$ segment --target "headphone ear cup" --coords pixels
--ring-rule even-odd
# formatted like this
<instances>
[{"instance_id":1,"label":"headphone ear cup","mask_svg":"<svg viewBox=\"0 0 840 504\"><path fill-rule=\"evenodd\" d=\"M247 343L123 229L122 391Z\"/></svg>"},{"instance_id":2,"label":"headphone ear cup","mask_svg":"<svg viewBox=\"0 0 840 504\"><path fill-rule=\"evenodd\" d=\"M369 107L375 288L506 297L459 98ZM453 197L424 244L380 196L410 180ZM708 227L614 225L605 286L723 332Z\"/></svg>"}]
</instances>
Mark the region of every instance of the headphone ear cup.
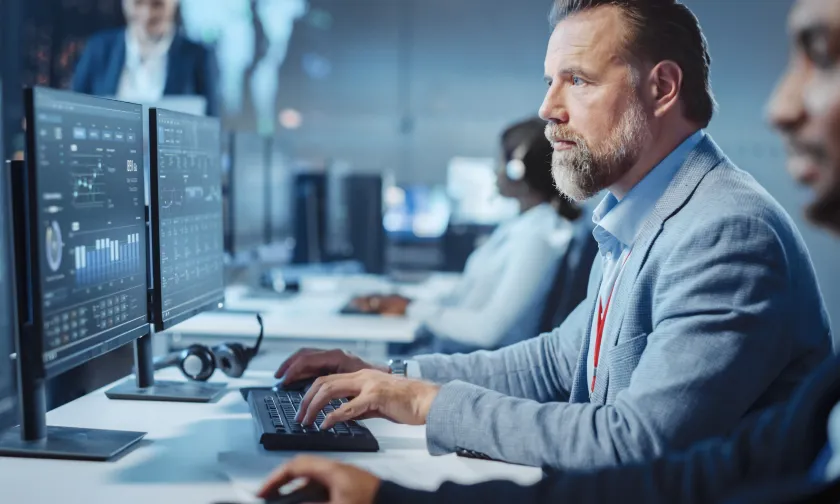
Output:
<instances>
[{"instance_id":1,"label":"headphone ear cup","mask_svg":"<svg viewBox=\"0 0 840 504\"><path fill-rule=\"evenodd\" d=\"M520 159L513 158L509 161L506 166L506 176L512 181L520 181L524 178L526 169L524 162Z\"/></svg>"},{"instance_id":2,"label":"headphone ear cup","mask_svg":"<svg viewBox=\"0 0 840 504\"><path fill-rule=\"evenodd\" d=\"M213 350L216 360L216 366L227 376L233 378L238 378L242 376L247 368L250 360L249 353L243 345L238 343L227 343L217 346Z\"/></svg>"},{"instance_id":3,"label":"headphone ear cup","mask_svg":"<svg viewBox=\"0 0 840 504\"><path fill-rule=\"evenodd\" d=\"M211 377L216 368L215 360L212 351L207 347L203 345L193 344L182 352L178 364L181 371L187 378L196 381L206 381Z\"/></svg>"}]
</instances>

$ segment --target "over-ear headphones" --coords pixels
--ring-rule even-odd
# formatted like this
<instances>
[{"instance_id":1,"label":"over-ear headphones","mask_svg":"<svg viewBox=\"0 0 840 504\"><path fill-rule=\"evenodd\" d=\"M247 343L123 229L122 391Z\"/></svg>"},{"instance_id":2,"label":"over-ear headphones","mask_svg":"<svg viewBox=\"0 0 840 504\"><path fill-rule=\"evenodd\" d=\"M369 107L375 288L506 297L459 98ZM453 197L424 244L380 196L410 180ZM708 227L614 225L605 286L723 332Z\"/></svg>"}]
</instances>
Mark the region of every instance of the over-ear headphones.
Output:
<instances>
[{"instance_id":1,"label":"over-ear headphones","mask_svg":"<svg viewBox=\"0 0 840 504\"><path fill-rule=\"evenodd\" d=\"M224 343L211 348L204 345L194 344L180 352L177 362L179 368L187 379L197 381L207 381L217 369L221 370L227 377L238 378L243 375L252 359L258 354L264 335L264 327L262 318L258 313L256 317L260 328L258 339L254 347L248 347L239 343Z\"/></svg>"},{"instance_id":2,"label":"over-ear headphones","mask_svg":"<svg viewBox=\"0 0 840 504\"><path fill-rule=\"evenodd\" d=\"M524 178L526 171L526 167L524 160L533 142L529 141L518 146L511 155L511 159L506 163L506 175L509 180L514 181L520 181Z\"/></svg>"}]
</instances>

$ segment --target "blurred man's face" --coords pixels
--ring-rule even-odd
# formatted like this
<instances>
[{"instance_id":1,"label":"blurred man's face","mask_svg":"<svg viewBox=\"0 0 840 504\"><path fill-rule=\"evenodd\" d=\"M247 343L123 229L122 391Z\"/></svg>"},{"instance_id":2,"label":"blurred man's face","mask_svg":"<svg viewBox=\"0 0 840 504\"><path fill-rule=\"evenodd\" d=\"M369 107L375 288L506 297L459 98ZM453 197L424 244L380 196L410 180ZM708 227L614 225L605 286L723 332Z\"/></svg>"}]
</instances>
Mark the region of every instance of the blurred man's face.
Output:
<instances>
[{"instance_id":1,"label":"blurred man's face","mask_svg":"<svg viewBox=\"0 0 840 504\"><path fill-rule=\"evenodd\" d=\"M135 30L140 36L152 39L163 37L171 30L175 20L176 11L178 0L123 0L123 7L124 13L130 27Z\"/></svg>"},{"instance_id":2,"label":"blurred man's face","mask_svg":"<svg viewBox=\"0 0 840 504\"><path fill-rule=\"evenodd\" d=\"M808 210L809 217L840 232L840 0L798 0L791 13L789 25L793 46L788 68L769 106L769 119L786 139L789 151L788 169L793 177L813 190L816 195Z\"/></svg>"},{"instance_id":3,"label":"blurred man's face","mask_svg":"<svg viewBox=\"0 0 840 504\"><path fill-rule=\"evenodd\" d=\"M554 148L552 171L557 189L576 201L585 200L615 183L636 164L644 147L650 141L649 114L642 103L634 70L623 58L627 25L619 9L614 7L600 7L570 16L557 25L550 39L545 62L545 72L549 88L539 115L547 121L546 135Z\"/></svg>"}]
</instances>

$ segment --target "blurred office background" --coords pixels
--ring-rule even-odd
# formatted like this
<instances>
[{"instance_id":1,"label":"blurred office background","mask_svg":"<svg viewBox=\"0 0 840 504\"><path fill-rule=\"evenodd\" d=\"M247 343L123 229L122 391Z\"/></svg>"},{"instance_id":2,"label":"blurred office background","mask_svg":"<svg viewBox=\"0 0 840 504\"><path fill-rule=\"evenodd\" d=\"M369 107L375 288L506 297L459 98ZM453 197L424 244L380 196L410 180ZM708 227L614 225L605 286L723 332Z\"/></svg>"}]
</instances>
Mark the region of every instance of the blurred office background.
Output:
<instances>
[{"instance_id":1,"label":"blurred office background","mask_svg":"<svg viewBox=\"0 0 840 504\"><path fill-rule=\"evenodd\" d=\"M448 251L440 242L460 226L489 228L512 210L501 203L458 201L472 191L493 192L488 172L498 154L498 133L512 121L534 114L543 98L542 62L549 31L547 23L548 0L182 0L182 26L189 36L214 48L220 65L222 116L226 129L271 137L272 170L285 170L289 181L297 171L330 168L330 173L382 174L385 185L385 224L391 244L389 261L416 262L418 269L457 269L470 244ZM793 186L783 169L784 147L764 123L764 105L786 61L785 18L791 3L787 0L685 0L699 17L710 43L713 60L713 84L720 109L709 131L736 163L753 174L791 213L808 241L833 321L840 320L840 265L831 238L812 229L801 216L805 193ZM3 71L3 131L8 158L21 149L22 84L68 88L79 54L92 32L123 25L120 0L2 0L0 63ZM294 235L292 201L272 208L277 222L286 219L286 230L265 234L266 241ZM353 201L339 200L337 212L347 212ZM393 254L393 246L406 246L404 254ZM410 213L423 213L418 223ZM327 224L327 236L337 228Z\"/></svg>"}]
</instances>

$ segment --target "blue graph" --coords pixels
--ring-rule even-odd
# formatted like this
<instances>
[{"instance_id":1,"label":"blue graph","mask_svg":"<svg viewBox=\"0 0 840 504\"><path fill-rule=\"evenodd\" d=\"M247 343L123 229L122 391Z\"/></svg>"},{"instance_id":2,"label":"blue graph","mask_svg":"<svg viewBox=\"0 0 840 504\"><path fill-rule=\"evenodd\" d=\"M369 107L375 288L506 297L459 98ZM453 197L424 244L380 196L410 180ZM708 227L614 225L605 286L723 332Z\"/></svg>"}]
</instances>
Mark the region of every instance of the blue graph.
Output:
<instances>
[{"instance_id":1,"label":"blue graph","mask_svg":"<svg viewBox=\"0 0 840 504\"><path fill-rule=\"evenodd\" d=\"M142 261L140 237L140 233L134 233L126 236L124 241L106 239L97 239L93 246L78 246L74 248L75 264L76 287L89 287L115 281L141 273L145 267Z\"/></svg>"}]
</instances>

